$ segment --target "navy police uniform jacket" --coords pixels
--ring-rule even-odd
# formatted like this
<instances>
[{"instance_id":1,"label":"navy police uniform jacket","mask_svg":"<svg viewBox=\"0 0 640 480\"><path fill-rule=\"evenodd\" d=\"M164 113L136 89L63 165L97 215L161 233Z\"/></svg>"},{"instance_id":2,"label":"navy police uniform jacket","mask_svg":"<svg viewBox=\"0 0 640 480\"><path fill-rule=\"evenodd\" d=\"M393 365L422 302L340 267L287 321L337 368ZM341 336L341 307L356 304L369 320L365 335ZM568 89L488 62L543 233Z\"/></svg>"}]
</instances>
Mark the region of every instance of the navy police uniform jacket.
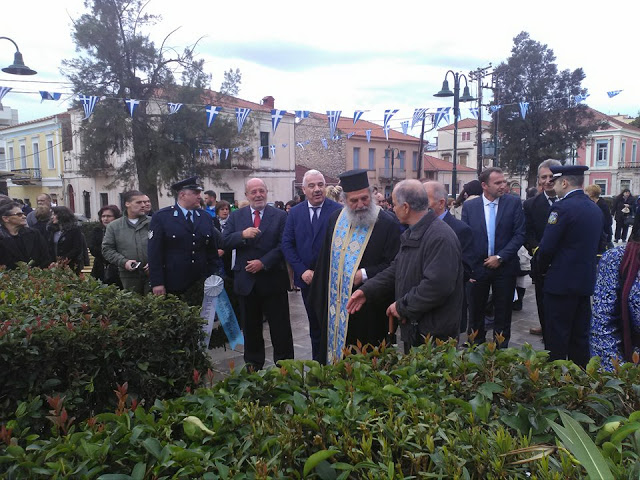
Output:
<instances>
[{"instance_id":1,"label":"navy police uniform jacket","mask_svg":"<svg viewBox=\"0 0 640 480\"><path fill-rule=\"evenodd\" d=\"M543 292L558 295L568 295L589 296L593 294L596 276L598 246L603 228L602 214L598 206L581 190L574 190L559 201L555 202L551 208L545 229L536 256L537 269L541 273L546 273Z\"/></svg>"},{"instance_id":2,"label":"navy police uniform jacket","mask_svg":"<svg viewBox=\"0 0 640 480\"><path fill-rule=\"evenodd\" d=\"M187 221L180 208L174 205L160 210L152 216L149 229L148 255L150 282L152 288L163 284L168 293L183 293L195 282L219 272L220 264L217 249L221 248L220 235L214 228L210 215L202 210L195 209L193 222Z\"/></svg>"}]
</instances>

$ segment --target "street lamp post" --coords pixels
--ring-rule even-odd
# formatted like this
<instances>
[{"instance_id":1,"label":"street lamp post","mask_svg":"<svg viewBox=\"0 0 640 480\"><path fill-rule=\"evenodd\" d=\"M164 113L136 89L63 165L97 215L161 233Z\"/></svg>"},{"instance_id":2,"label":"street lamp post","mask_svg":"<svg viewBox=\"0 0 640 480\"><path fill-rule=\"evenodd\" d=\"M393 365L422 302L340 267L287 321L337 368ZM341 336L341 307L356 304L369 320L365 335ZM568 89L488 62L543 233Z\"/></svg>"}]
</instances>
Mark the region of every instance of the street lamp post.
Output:
<instances>
[{"instance_id":1,"label":"street lamp post","mask_svg":"<svg viewBox=\"0 0 640 480\"><path fill-rule=\"evenodd\" d=\"M436 97L454 97L454 113L454 139L453 154L452 177L452 185L451 192L454 197L457 195L457 155L458 127L459 105L460 101L465 102L476 100L470 95L467 78L464 74L454 72L450 69L445 75L442 88L440 92L433 95ZM447 78L450 72L454 78L454 88L453 93L449 88ZM460 79L464 77L465 85L462 96L460 96Z\"/></svg>"},{"instance_id":2,"label":"street lamp post","mask_svg":"<svg viewBox=\"0 0 640 480\"><path fill-rule=\"evenodd\" d=\"M0 37L0 40L6 40L10 41L14 45L16 49L16 53L14 55L14 63L11 65L2 69L3 72L16 75L35 75L37 72L31 69L24 64L23 58L16 43L11 38L5 37Z\"/></svg>"},{"instance_id":3,"label":"street lamp post","mask_svg":"<svg viewBox=\"0 0 640 480\"><path fill-rule=\"evenodd\" d=\"M398 153L398 158L401 151L397 148L391 148L389 144L387 150L390 151L391 155L391 182L390 180L391 185L391 189L393 192L394 182L394 175L395 155L396 150Z\"/></svg>"}]
</instances>

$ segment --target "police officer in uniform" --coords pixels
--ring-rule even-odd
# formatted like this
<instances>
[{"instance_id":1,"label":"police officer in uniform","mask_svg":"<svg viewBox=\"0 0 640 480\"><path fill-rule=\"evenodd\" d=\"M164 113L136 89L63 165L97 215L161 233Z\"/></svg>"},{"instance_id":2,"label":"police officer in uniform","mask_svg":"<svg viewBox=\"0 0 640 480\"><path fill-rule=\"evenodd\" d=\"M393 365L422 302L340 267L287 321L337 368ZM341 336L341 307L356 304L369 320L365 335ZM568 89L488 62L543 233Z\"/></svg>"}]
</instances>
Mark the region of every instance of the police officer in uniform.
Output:
<instances>
[{"instance_id":1,"label":"police officer in uniform","mask_svg":"<svg viewBox=\"0 0 640 480\"><path fill-rule=\"evenodd\" d=\"M176 204L162 209L153 215L149 228L148 257L150 281L153 294L160 295L171 293L179 296L190 305L200 305L202 301L204 280L211 275L219 273L220 265L217 248L221 248L221 236L214 227L210 215L200 208L202 186L197 184L197 177L192 177L170 186L177 196Z\"/></svg>"},{"instance_id":2,"label":"police officer in uniform","mask_svg":"<svg viewBox=\"0 0 640 480\"><path fill-rule=\"evenodd\" d=\"M585 368L589 358L589 332L591 312L590 297L593 293L595 285L598 247L603 226L602 213L583 191L584 173L589 167L580 165L550 166L554 179L554 189L560 200L554 203L551 208L544 233L534 257L535 267L539 274L545 275L543 300L545 319L544 339L546 348L550 351L550 360L568 359Z\"/></svg>"}]
</instances>

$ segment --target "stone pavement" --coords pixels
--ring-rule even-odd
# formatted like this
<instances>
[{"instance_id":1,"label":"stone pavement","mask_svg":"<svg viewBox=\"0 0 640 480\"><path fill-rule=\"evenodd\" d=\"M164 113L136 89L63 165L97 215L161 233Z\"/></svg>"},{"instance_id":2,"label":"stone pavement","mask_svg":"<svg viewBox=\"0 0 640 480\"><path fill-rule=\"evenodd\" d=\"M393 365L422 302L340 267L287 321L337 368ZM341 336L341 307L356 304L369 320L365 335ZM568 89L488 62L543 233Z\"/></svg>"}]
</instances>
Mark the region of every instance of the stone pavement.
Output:
<instances>
[{"instance_id":1,"label":"stone pavement","mask_svg":"<svg viewBox=\"0 0 640 480\"><path fill-rule=\"evenodd\" d=\"M527 343L531 344L535 349L542 349L542 337L530 334L529 329L539 326L535 297L534 288L529 277L527 277L527 288L523 303L523 311L514 311L512 318L512 334L509 346L517 347ZM311 359L311 348L308 321L300 292L289 292L290 315L296 359ZM235 369L241 368L244 364L243 355L243 347L239 346L234 350L229 349L227 344L226 348L219 348L208 350L214 366L215 378L220 379L227 375L232 364ZM268 325L264 324L263 334L265 341L266 358L265 369L273 365L273 350L270 339Z\"/></svg>"}]
</instances>

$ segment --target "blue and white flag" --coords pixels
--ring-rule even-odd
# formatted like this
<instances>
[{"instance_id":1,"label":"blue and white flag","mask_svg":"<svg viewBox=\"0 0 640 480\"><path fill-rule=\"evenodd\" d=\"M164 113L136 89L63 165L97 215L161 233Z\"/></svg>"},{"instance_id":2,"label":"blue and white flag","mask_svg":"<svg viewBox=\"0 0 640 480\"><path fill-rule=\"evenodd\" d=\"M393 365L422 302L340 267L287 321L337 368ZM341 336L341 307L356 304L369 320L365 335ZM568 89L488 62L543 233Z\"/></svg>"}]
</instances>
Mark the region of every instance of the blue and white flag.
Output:
<instances>
[{"instance_id":1,"label":"blue and white flag","mask_svg":"<svg viewBox=\"0 0 640 480\"><path fill-rule=\"evenodd\" d=\"M347 134L347 139L349 139L356 134L354 133L356 132L352 132Z\"/></svg>"},{"instance_id":2,"label":"blue and white flag","mask_svg":"<svg viewBox=\"0 0 640 480\"><path fill-rule=\"evenodd\" d=\"M304 119L309 118L310 112L308 111L295 111L295 114L296 118L300 119Z\"/></svg>"},{"instance_id":3,"label":"blue and white flag","mask_svg":"<svg viewBox=\"0 0 640 480\"><path fill-rule=\"evenodd\" d=\"M590 94L587 94L583 95L579 94L573 97L575 98L576 104L580 103L586 99Z\"/></svg>"},{"instance_id":4,"label":"blue and white flag","mask_svg":"<svg viewBox=\"0 0 640 480\"><path fill-rule=\"evenodd\" d=\"M207 149L208 155L209 153L209 158L213 160L214 156L214 152L213 149Z\"/></svg>"},{"instance_id":5,"label":"blue and white flag","mask_svg":"<svg viewBox=\"0 0 640 480\"><path fill-rule=\"evenodd\" d=\"M519 104L521 116L522 116L522 119L525 119L528 109L529 103L527 102L520 102Z\"/></svg>"},{"instance_id":6,"label":"blue and white flag","mask_svg":"<svg viewBox=\"0 0 640 480\"><path fill-rule=\"evenodd\" d=\"M406 121L401 122L401 125L403 133L404 134L406 135L408 130L409 125L409 121L408 120Z\"/></svg>"},{"instance_id":7,"label":"blue and white flag","mask_svg":"<svg viewBox=\"0 0 640 480\"><path fill-rule=\"evenodd\" d=\"M84 108L85 115L84 119L87 119L92 113L99 98L98 96L82 95L82 94L77 98L83 105L83 110Z\"/></svg>"},{"instance_id":8,"label":"blue and white flag","mask_svg":"<svg viewBox=\"0 0 640 480\"><path fill-rule=\"evenodd\" d=\"M495 113L502 108L502 105L493 105L489 106L490 113Z\"/></svg>"},{"instance_id":9,"label":"blue and white flag","mask_svg":"<svg viewBox=\"0 0 640 480\"><path fill-rule=\"evenodd\" d=\"M274 134L281 120L286 113L287 113L286 110L279 110L273 109L272 111L271 109L272 125L272 130Z\"/></svg>"},{"instance_id":10,"label":"blue and white flag","mask_svg":"<svg viewBox=\"0 0 640 480\"><path fill-rule=\"evenodd\" d=\"M353 123L355 125L357 121L361 118L364 112L364 111L357 110L354 112L354 116Z\"/></svg>"},{"instance_id":11,"label":"blue and white flag","mask_svg":"<svg viewBox=\"0 0 640 480\"><path fill-rule=\"evenodd\" d=\"M609 98L611 98L621 93L624 90L615 90L613 91L608 91L607 94Z\"/></svg>"},{"instance_id":12,"label":"blue and white flag","mask_svg":"<svg viewBox=\"0 0 640 480\"><path fill-rule=\"evenodd\" d=\"M389 139L388 136L390 127L388 126L389 122L394 115L398 112L398 108L394 110L385 110L383 122L383 128L387 140Z\"/></svg>"},{"instance_id":13,"label":"blue and white flag","mask_svg":"<svg viewBox=\"0 0 640 480\"><path fill-rule=\"evenodd\" d=\"M260 146L259 149L259 154L260 158L263 158L264 152L264 146Z\"/></svg>"},{"instance_id":14,"label":"blue and white flag","mask_svg":"<svg viewBox=\"0 0 640 480\"><path fill-rule=\"evenodd\" d=\"M371 134L372 130L370 129L366 130L365 132L368 144L371 140Z\"/></svg>"},{"instance_id":15,"label":"blue and white flag","mask_svg":"<svg viewBox=\"0 0 640 480\"><path fill-rule=\"evenodd\" d=\"M296 145L297 146L303 149L304 151L304 146L302 142L297 142Z\"/></svg>"},{"instance_id":16,"label":"blue and white flag","mask_svg":"<svg viewBox=\"0 0 640 480\"><path fill-rule=\"evenodd\" d=\"M251 110L250 108L243 108L237 107L236 110L237 123L238 129L238 133L240 133L245 121L249 114L250 114Z\"/></svg>"},{"instance_id":17,"label":"blue and white flag","mask_svg":"<svg viewBox=\"0 0 640 480\"><path fill-rule=\"evenodd\" d=\"M471 116L475 119L477 119L479 115L479 108L475 107L471 108L469 108L469 112Z\"/></svg>"},{"instance_id":18,"label":"blue and white flag","mask_svg":"<svg viewBox=\"0 0 640 480\"><path fill-rule=\"evenodd\" d=\"M249 146L245 147L245 152L249 152L253 149Z\"/></svg>"},{"instance_id":19,"label":"blue and white flag","mask_svg":"<svg viewBox=\"0 0 640 480\"><path fill-rule=\"evenodd\" d=\"M178 103L167 103L167 105L169 109L169 115L171 115L175 114L180 110L183 105L184 104Z\"/></svg>"},{"instance_id":20,"label":"blue and white flag","mask_svg":"<svg viewBox=\"0 0 640 480\"><path fill-rule=\"evenodd\" d=\"M327 142L326 138L322 138L321 141L322 144L325 149L328 149L328 140Z\"/></svg>"},{"instance_id":21,"label":"blue and white flag","mask_svg":"<svg viewBox=\"0 0 640 480\"><path fill-rule=\"evenodd\" d=\"M225 148L225 159L228 159L229 157L229 151L231 151L227 148L226 150Z\"/></svg>"},{"instance_id":22,"label":"blue and white flag","mask_svg":"<svg viewBox=\"0 0 640 480\"><path fill-rule=\"evenodd\" d=\"M328 121L329 122L330 134L331 137L334 137L337 126L341 115L341 111L327 111Z\"/></svg>"},{"instance_id":23,"label":"blue and white flag","mask_svg":"<svg viewBox=\"0 0 640 480\"><path fill-rule=\"evenodd\" d=\"M222 149L217 149L218 158L221 162L222 158Z\"/></svg>"},{"instance_id":24,"label":"blue and white flag","mask_svg":"<svg viewBox=\"0 0 640 480\"><path fill-rule=\"evenodd\" d=\"M275 157L276 151L276 146L277 145L274 144L270 145L270 149L272 157Z\"/></svg>"},{"instance_id":25,"label":"blue and white flag","mask_svg":"<svg viewBox=\"0 0 640 480\"><path fill-rule=\"evenodd\" d=\"M338 141L342 138L341 135L334 135L336 136L332 137L333 142L334 141Z\"/></svg>"},{"instance_id":26,"label":"blue and white flag","mask_svg":"<svg viewBox=\"0 0 640 480\"><path fill-rule=\"evenodd\" d=\"M0 102L1 102L5 95L11 91L12 87L6 87L0 86Z\"/></svg>"},{"instance_id":27,"label":"blue and white flag","mask_svg":"<svg viewBox=\"0 0 640 480\"><path fill-rule=\"evenodd\" d=\"M135 111L140 102L140 100L132 99L125 99L125 103L131 117L133 117Z\"/></svg>"},{"instance_id":28,"label":"blue and white flag","mask_svg":"<svg viewBox=\"0 0 640 480\"><path fill-rule=\"evenodd\" d=\"M239 147L235 147L233 150L233 153L238 153L240 152L240 148Z\"/></svg>"},{"instance_id":29,"label":"blue and white flag","mask_svg":"<svg viewBox=\"0 0 640 480\"><path fill-rule=\"evenodd\" d=\"M280 144L282 145L282 148L286 148L289 146L287 145L289 144L285 143Z\"/></svg>"},{"instance_id":30,"label":"blue and white flag","mask_svg":"<svg viewBox=\"0 0 640 480\"><path fill-rule=\"evenodd\" d=\"M449 118L449 112L451 108L452 107L441 107L443 108L438 108L435 114L434 121L434 125L437 129L438 126L441 122L443 120L448 124L450 123Z\"/></svg>"},{"instance_id":31,"label":"blue and white flag","mask_svg":"<svg viewBox=\"0 0 640 480\"><path fill-rule=\"evenodd\" d=\"M414 128L416 124L422 121L426 114L427 110L426 108L422 108L418 109L415 109L414 112L411 127L412 130Z\"/></svg>"},{"instance_id":32,"label":"blue and white flag","mask_svg":"<svg viewBox=\"0 0 640 480\"><path fill-rule=\"evenodd\" d=\"M39 91L39 92L41 96L41 103L45 100L50 100L57 101L61 98L62 94L57 92Z\"/></svg>"},{"instance_id":33,"label":"blue and white flag","mask_svg":"<svg viewBox=\"0 0 640 480\"><path fill-rule=\"evenodd\" d=\"M211 127L212 124L221 110L223 108L221 107L208 105L205 110L207 115L207 127Z\"/></svg>"}]
</instances>

